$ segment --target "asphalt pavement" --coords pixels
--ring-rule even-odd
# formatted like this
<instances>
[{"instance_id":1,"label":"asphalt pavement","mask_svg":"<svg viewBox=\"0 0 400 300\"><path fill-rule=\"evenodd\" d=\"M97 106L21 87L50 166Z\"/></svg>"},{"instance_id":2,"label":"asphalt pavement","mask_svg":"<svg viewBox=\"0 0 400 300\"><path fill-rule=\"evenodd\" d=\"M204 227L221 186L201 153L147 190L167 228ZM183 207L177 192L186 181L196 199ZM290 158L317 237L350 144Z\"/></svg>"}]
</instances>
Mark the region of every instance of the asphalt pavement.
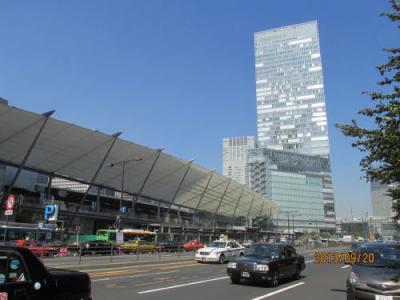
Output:
<instances>
[{"instance_id":1,"label":"asphalt pavement","mask_svg":"<svg viewBox=\"0 0 400 300\"><path fill-rule=\"evenodd\" d=\"M131 257L120 257L110 262L107 257L98 258L94 261L90 260L80 266L73 266L74 269L88 272L92 280L92 296L94 300L127 299L140 299L147 300L154 299L173 300L235 299L258 300L271 298L272 299L345 299L345 280L350 268L341 264L313 264L313 252L305 252L306 267L299 280L283 281L279 286L274 288L264 284L255 284L243 281L240 285L232 285L226 274L226 265L212 264L200 264L194 261L194 253L187 253L179 256L173 255L163 256L161 261L157 255L149 255L136 261ZM69 265L75 265L66 259L62 264ZM51 265L50 260L45 263ZM328 249L321 249L322 252Z\"/></svg>"}]
</instances>

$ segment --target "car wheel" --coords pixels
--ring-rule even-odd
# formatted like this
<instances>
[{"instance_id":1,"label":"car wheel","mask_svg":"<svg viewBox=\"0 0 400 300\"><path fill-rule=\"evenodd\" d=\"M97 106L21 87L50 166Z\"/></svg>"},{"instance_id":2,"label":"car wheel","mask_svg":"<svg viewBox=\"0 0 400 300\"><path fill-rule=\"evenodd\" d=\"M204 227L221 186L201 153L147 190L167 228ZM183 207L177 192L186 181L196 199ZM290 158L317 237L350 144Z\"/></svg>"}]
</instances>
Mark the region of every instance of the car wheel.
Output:
<instances>
[{"instance_id":1,"label":"car wheel","mask_svg":"<svg viewBox=\"0 0 400 300\"><path fill-rule=\"evenodd\" d=\"M278 271L275 270L272 276L272 278L270 282L270 283L273 287L277 287L279 284L279 275Z\"/></svg>"},{"instance_id":2,"label":"car wheel","mask_svg":"<svg viewBox=\"0 0 400 300\"><path fill-rule=\"evenodd\" d=\"M240 282L240 277L232 276L231 277L231 283L234 284L239 284Z\"/></svg>"},{"instance_id":3,"label":"car wheel","mask_svg":"<svg viewBox=\"0 0 400 300\"><path fill-rule=\"evenodd\" d=\"M220 264L224 264L225 262L225 258L224 254L221 254L219 258L218 264L219 263Z\"/></svg>"},{"instance_id":4,"label":"car wheel","mask_svg":"<svg viewBox=\"0 0 400 300\"><path fill-rule=\"evenodd\" d=\"M296 280L300 279L301 274L301 270L300 266L297 266L297 268L296 272L293 277L294 280Z\"/></svg>"},{"instance_id":5,"label":"car wheel","mask_svg":"<svg viewBox=\"0 0 400 300\"><path fill-rule=\"evenodd\" d=\"M347 300L355 300L356 299L352 293L347 292L346 297Z\"/></svg>"}]
</instances>

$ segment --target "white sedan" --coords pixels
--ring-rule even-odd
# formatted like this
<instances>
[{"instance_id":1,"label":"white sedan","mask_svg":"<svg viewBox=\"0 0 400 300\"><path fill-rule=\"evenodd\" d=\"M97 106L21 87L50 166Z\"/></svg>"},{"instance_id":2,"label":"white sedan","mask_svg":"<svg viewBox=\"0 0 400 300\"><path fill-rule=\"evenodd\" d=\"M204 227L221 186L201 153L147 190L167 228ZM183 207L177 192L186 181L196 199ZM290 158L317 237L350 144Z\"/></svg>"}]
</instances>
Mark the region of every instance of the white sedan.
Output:
<instances>
[{"instance_id":1,"label":"white sedan","mask_svg":"<svg viewBox=\"0 0 400 300\"><path fill-rule=\"evenodd\" d=\"M242 256L245 251L245 247L244 247L235 241L231 240L226 241L215 241L210 243L206 248L202 248L197 251L195 255L196 261L201 262L216 262L222 264L227 261L231 260L235 257Z\"/></svg>"}]
</instances>

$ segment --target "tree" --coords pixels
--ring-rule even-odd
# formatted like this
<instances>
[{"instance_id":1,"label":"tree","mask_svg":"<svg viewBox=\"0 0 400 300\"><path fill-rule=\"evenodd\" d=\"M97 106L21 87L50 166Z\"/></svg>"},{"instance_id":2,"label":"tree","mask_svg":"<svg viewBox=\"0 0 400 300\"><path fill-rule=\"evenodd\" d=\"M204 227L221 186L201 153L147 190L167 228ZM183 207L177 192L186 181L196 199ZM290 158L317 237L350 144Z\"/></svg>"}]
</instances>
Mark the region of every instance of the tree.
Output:
<instances>
[{"instance_id":1,"label":"tree","mask_svg":"<svg viewBox=\"0 0 400 300\"><path fill-rule=\"evenodd\" d=\"M393 210L397 213L394 218L397 224L399 224L400 218L400 123L400 48L383 49L388 55L387 62L376 67L383 79L377 83L380 87L380 91L366 92L374 103L373 107L363 109L358 112L361 115L372 119L374 123L373 128L362 128L356 120L352 120L351 124L336 124L336 127L340 128L343 134L356 139L351 145L365 153L365 157L360 161L360 166L368 181L374 181L390 185L388 192L393 199ZM392 11L382 13L381 16L385 16L394 22L400 22L400 3L396 0L391 0ZM400 28L400 24L396 27Z\"/></svg>"}]
</instances>

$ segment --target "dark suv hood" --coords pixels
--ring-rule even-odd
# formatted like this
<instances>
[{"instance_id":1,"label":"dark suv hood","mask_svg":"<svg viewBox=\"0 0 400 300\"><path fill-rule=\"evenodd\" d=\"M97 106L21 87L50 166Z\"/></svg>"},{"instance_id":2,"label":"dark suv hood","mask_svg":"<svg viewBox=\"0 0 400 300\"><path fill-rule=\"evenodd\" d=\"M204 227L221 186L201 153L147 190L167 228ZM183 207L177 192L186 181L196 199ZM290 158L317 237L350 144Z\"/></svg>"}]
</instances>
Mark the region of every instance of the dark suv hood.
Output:
<instances>
[{"instance_id":1,"label":"dark suv hood","mask_svg":"<svg viewBox=\"0 0 400 300\"><path fill-rule=\"evenodd\" d=\"M88 274L81 272L62 269L53 269L48 270L52 278L54 279L57 290L61 292L65 292L72 291L76 292L77 290L83 293L87 292L90 288L90 279Z\"/></svg>"},{"instance_id":2,"label":"dark suv hood","mask_svg":"<svg viewBox=\"0 0 400 300\"><path fill-rule=\"evenodd\" d=\"M378 267L358 265L353 265L352 271L357 275L361 282L368 283L386 283L392 285L396 285L400 286L400 266L396 267L397 268L391 267Z\"/></svg>"}]
</instances>

